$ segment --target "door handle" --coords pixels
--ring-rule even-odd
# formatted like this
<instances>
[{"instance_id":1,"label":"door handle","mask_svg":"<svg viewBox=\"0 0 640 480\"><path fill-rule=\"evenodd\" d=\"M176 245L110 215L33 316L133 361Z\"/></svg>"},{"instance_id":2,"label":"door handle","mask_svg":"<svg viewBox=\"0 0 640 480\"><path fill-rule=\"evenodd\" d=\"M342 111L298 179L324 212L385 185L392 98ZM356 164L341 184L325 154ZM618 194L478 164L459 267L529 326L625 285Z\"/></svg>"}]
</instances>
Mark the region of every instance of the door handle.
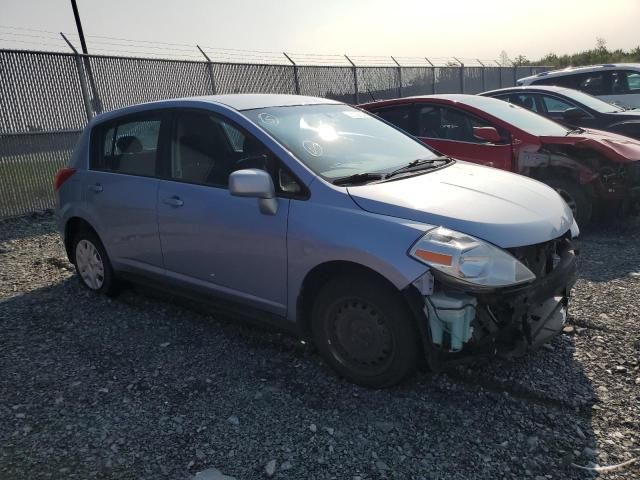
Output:
<instances>
[{"instance_id":1,"label":"door handle","mask_svg":"<svg viewBox=\"0 0 640 480\"><path fill-rule=\"evenodd\" d=\"M99 193L103 191L103 187L101 184L97 183L95 184L90 186L89 189L90 190L96 193Z\"/></svg>"},{"instance_id":2,"label":"door handle","mask_svg":"<svg viewBox=\"0 0 640 480\"><path fill-rule=\"evenodd\" d=\"M173 197L163 199L163 203L167 205L174 207L182 207L184 204L183 200L177 196L171 196Z\"/></svg>"}]
</instances>

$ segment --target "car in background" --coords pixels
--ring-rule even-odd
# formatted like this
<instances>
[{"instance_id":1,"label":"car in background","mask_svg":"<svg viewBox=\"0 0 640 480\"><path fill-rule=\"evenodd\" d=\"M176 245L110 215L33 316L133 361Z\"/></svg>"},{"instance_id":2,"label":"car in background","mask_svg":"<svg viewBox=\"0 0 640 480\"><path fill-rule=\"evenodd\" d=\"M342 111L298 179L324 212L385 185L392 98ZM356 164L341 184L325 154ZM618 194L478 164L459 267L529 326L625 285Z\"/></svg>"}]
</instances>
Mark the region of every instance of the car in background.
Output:
<instances>
[{"instance_id":1,"label":"car in background","mask_svg":"<svg viewBox=\"0 0 640 480\"><path fill-rule=\"evenodd\" d=\"M597 97L609 103L614 103L627 108L640 108L640 64L634 63L622 63L620 64L610 64L576 67L569 67L564 69L544 72L531 76L519 79L515 85L522 86L531 86L552 85L575 89Z\"/></svg>"},{"instance_id":2,"label":"car in background","mask_svg":"<svg viewBox=\"0 0 640 480\"><path fill-rule=\"evenodd\" d=\"M153 284L174 294L184 292L216 304L216 308L278 324L313 342L331 366L352 381L371 387L384 387L402 380L416 368L422 356L434 370L449 360L466 361L493 355L517 356L544 343L562 329L576 272L575 255L570 241L580 232L569 208L551 188L524 177L439 156L415 138L358 109L332 100L292 95L223 95L147 103L96 116L82 132L69 165L56 175L57 216L66 251L85 287L99 293L112 294L121 278Z\"/></svg>"},{"instance_id":3,"label":"car in background","mask_svg":"<svg viewBox=\"0 0 640 480\"><path fill-rule=\"evenodd\" d=\"M602 130L640 139L640 110L629 110L606 102L580 91L563 87L551 86L524 86L505 88L481 93L479 95L501 99L528 109L569 127L579 127Z\"/></svg>"},{"instance_id":4,"label":"car in background","mask_svg":"<svg viewBox=\"0 0 640 480\"><path fill-rule=\"evenodd\" d=\"M523 174L543 182L552 187L564 198L581 227L590 222L595 207L625 209L640 197L640 141L607 132L583 129L571 129L521 107L498 99L473 95L449 94L411 97L367 103L359 106L415 136L431 147L451 157Z\"/></svg>"}]
</instances>

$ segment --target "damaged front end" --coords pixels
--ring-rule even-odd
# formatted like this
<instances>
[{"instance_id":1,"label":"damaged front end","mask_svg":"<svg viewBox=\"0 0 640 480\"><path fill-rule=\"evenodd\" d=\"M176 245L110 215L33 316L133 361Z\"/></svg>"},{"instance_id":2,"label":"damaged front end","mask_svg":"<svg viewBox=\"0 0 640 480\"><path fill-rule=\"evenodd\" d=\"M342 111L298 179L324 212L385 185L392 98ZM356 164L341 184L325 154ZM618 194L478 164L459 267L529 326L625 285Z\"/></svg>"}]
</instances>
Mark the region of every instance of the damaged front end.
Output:
<instances>
[{"instance_id":1,"label":"damaged front end","mask_svg":"<svg viewBox=\"0 0 640 480\"><path fill-rule=\"evenodd\" d=\"M437 370L447 364L467 362L493 356L498 356L510 358L520 356L546 342L561 331L566 321L569 295L576 279L576 254L570 239L571 235L569 231L565 236L539 244L507 250L515 259L535 275L535 279L513 286L491 286L474 284L447 274L434 267L404 292L419 321L428 363L432 369Z\"/></svg>"},{"instance_id":2,"label":"damaged front end","mask_svg":"<svg viewBox=\"0 0 640 480\"><path fill-rule=\"evenodd\" d=\"M610 207L636 205L640 199L640 156L627 158L621 153L594 141L576 141L571 137L557 139L547 139L538 151L523 149L518 154L518 173L544 181L560 178L567 178L580 185L588 186L590 195L599 199Z\"/></svg>"}]
</instances>

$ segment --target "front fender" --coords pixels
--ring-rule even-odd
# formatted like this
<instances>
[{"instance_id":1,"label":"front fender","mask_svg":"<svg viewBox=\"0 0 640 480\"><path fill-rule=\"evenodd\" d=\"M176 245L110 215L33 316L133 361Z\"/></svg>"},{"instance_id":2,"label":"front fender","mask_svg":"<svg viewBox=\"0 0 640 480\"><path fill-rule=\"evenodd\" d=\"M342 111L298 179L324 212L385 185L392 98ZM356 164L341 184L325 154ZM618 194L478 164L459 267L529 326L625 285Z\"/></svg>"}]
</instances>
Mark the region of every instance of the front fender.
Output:
<instances>
[{"instance_id":1,"label":"front fender","mask_svg":"<svg viewBox=\"0 0 640 480\"><path fill-rule=\"evenodd\" d=\"M430 227L424 224L403 219L367 212L359 208L346 193L338 201L330 204L300 201L292 201L289 214L288 243L288 319L293 322L297 317L297 299L307 274L317 266L331 261L343 261L357 264L375 271L384 277L400 291L427 271L427 267L409 257L407 252L411 245Z\"/></svg>"}]
</instances>

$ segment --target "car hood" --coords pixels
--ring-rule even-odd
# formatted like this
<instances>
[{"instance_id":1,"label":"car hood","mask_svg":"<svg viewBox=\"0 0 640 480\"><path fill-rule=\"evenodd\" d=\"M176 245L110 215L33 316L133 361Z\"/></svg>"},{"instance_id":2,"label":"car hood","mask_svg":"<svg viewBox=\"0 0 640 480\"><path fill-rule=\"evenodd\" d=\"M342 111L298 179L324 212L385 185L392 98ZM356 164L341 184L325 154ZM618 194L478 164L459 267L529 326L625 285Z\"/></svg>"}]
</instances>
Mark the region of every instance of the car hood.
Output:
<instances>
[{"instance_id":1,"label":"car hood","mask_svg":"<svg viewBox=\"0 0 640 480\"><path fill-rule=\"evenodd\" d=\"M603 154L606 158L619 163L627 163L640 160L640 141L629 137L599 130L587 129L578 133L573 133L566 136L541 136L540 138L543 144L553 144L572 145L578 148L589 148Z\"/></svg>"},{"instance_id":2,"label":"car hood","mask_svg":"<svg viewBox=\"0 0 640 480\"><path fill-rule=\"evenodd\" d=\"M555 191L540 182L515 174L464 162L457 162L449 167L415 176L381 183L348 187L348 192L357 205L367 211L445 227L475 236L504 248L530 245L547 241L559 237L568 231L573 223L572 213L566 204Z\"/></svg>"}]
</instances>

